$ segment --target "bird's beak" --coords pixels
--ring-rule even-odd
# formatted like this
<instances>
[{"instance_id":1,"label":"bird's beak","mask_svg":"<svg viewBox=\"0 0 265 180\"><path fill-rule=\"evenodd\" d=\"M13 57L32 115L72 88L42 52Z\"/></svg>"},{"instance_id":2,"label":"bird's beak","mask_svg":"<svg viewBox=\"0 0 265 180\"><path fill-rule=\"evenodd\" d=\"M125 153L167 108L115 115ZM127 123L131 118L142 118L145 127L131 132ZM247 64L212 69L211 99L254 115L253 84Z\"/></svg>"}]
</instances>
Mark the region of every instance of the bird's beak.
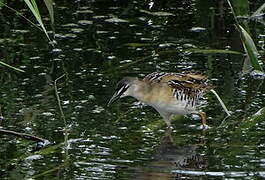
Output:
<instances>
[{"instance_id":1,"label":"bird's beak","mask_svg":"<svg viewBox=\"0 0 265 180\"><path fill-rule=\"evenodd\" d=\"M120 98L120 94L119 96L117 92L116 91L109 101L107 105L108 107L112 104L117 100Z\"/></svg>"}]
</instances>

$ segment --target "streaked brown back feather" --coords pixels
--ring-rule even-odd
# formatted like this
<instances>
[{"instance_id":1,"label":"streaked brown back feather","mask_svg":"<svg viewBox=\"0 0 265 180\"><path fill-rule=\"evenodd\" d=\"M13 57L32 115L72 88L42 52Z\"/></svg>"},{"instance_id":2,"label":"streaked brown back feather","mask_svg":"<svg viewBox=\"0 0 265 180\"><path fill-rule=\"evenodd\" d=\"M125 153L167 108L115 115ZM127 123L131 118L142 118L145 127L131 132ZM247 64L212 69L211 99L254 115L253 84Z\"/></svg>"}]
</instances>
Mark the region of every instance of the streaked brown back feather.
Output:
<instances>
[{"instance_id":1,"label":"streaked brown back feather","mask_svg":"<svg viewBox=\"0 0 265 180\"><path fill-rule=\"evenodd\" d=\"M192 95L196 95L199 91L202 92L212 89L212 86L208 84L208 81L207 76L203 75L204 74L190 72L178 73L173 73L156 72L149 74L142 80L151 83L167 83L172 89L179 90L187 90Z\"/></svg>"}]
</instances>

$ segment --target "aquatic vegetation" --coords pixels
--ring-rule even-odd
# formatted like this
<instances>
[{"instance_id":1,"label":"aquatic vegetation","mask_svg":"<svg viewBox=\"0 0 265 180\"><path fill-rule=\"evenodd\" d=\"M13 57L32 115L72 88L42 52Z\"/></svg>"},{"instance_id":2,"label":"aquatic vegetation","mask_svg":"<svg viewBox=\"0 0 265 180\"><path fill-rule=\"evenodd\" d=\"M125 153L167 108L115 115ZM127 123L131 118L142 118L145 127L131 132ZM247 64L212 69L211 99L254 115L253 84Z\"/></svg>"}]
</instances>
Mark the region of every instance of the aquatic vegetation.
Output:
<instances>
[{"instance_id":1,"label":"aquatic vegetation","mask_svg":"<svg viewBox=\"0 0 265 180\"><path fill-rule=\"evenodd\" d=\"M41 27L46 36L51 43L51 40L45 27L43 23L41 15L38 8L37 4L35 0L24 0L24 1L27 5L31 11L34 16ZM52 2L53 4L52 0L44 0L46 6L49 12L50 18L53 25L54 22L54 16L53 7Z\"/></svg>"},{"instance_id":2,"label":"aquatic vegetation","mask_svg":"<svg viewBox=\"0 0 265 180\"><path fill-rule=\"evenodd\" d=\"M22 17L28 21L28 22L32 24L37 28L43 31L45 34L51 45L52 44L53 46L53 43L50 38L46 29L43 23L41 15L38 8L37 4L35 0L24 0L24 1L27 5L34 16L41 27L41 29L34 23L24 16L21 13L5 4L2 2L0 2L0 5L4 6L15 12L16 12L16 14ZM52 26L54 23L54 17L53 4L53 0L44 0L46 6L49 12L50 17ZM9 65L6 63L2 61L0 61L0 64L8 68L10 68L16 71L20 72L24 72L24 71L20 69L13 66Z\"/></svg>"},{"instance_id":3,"label":"aquatic vegetation","mask_svg":"<svg viewBox=\"0 0 265 180\"><path fill-rule=\"evenodd\" d=\"M256 46L250 34L246 31L245 27L246 29L247 24L240 25L242 24L237 19L239 15L247 15L248 11L249 13L248 6L248 1L243 2L243 3L240 1L232 1L233 4L234 2L234 7L231 3L230 0L227 0L228 3L230 7L236 23L237 28L240 33L240 36L242 44L244 48L244 50L247 55L247 61L250 61L250 65L251 64L253 69L256 70L263 71L263 70L262 66L261 66L258 58L259 54ZM257 16L264 8L264 3L257 11L253 13L252 17L255 16Z\"/></svg>"}]
</instances>

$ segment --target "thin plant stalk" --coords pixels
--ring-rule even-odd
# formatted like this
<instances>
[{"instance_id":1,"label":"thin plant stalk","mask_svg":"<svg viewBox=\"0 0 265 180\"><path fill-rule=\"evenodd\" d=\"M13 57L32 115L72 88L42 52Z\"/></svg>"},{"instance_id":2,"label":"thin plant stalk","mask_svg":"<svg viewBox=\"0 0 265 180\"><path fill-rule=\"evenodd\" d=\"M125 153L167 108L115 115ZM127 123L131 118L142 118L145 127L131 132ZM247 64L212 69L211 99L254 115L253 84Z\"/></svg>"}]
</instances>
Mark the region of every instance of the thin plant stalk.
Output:
<instances>
[{"instance_id":1,"label":"thin plant stalk","mask_svg":"<svg viewBox=\"0 0 265 180\"><path fill-rule=\"evenodd\" d=\"M24 73L25 71L20 69L7 64L1 61L0 60L0 64L4 66L14 70L20 72Z\"/></svg>"},{"instance_id":2,"label":"thin plant stalk","mask_svg":"<svg viewBox=\"0 0 265 180\"><path fill-rule=\"evenodd\" d=\"M59 77L54 81L54 85L55 93L57 101L61 116L64 122L65 128L67 125L64 113L62 109L60 98L59 93L58 95L57 81L64 77L66 75L64 74Z\"/></svg>"},{"instance_id":3,"label":"thin plant stalk","mask_svg":"<svg viewBox=\"0 0 265 180\"><path fill-rule=\"evenodd\" d=\"M14 12L18 15L23 18L35 27L39 29L39 30L43 32L43 29L41 28L33 22L24 16L23 14L9 6L0 1L0 4L4 6Z\"/></svg>"},{"instance_id":4,"label":"thin plant stalk","mask_svg":"<svg viewBox=\"0 0 265 180\"><path fill-rule=\"evenodd\" d=\"M60 97L58 91L57 85L57 81L64 77L66 75L64 74L63 74L54 81L54 85L55 93L58 105L60 112L62 120L63 118L65 128L64 129L64 147L66 158L68 158L68 137L69 135L68 128L64 113L62 109Z\"/></svg>"},{"instance_id":5,"label":"thin plant stalk","mask_svg":"<svg viewBox=\"0 0 265 180\"><path fill-rule=\"evenodd\" d=\"M215 95L221 105L225 112L226 112L227 116L231 116L231 115L224 103L220 97L215 90L211 89L210 91Z\"/></svg>"},{"instance_id":6,"label":"thin plant stalk","mask_svg":"<svg viewBox=\"0 0 265 180\"><path fill-rule=\"evenodd\" d=\"M4 134L11 135L25 139L30 140L37 142L41 142L46 145L51 143L48 140L41 138L40 137L29 134L23 133L18 132L4 129L0 128L0 134Z\"/></svg>"}]
</instances>

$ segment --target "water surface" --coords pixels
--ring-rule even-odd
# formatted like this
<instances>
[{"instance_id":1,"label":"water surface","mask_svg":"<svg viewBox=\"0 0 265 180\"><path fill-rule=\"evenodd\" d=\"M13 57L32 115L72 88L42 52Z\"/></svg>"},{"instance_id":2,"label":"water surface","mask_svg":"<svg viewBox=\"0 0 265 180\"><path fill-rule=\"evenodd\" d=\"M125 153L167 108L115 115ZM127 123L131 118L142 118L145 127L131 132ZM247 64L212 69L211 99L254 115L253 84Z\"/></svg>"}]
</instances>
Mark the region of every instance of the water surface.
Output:
<instances>
[{"instance_id":1,"label":"water surface","mask_svg":"<svg viewBox=\"0 0 265 180\"><path fill-rule=\"evenodd\" d=\"M234 20L225 3L223 8L213 3L206 4L201 1L156 2L126 1L55 1L55 39L57 43L54 48L50 46L42 33L9 10L3 7L1 11L1 59L14 66L23 69L26 73L18 73L1 66L0 79L0 98L1 113L4 117L0 125L6 129L33 134L53 142L48 148L33 152L37 143L5 135L0 135L0 176L4 179L50 178L65 179L166 179L191 178L209 179L224 178L229 179L240 178L250 179L265 176L265 153L264 134L265 126L264 121L240 131L240 125L249 117L265 106L265 88L263 81L248 75L242 76L244 56L226 53L198 53L202 49L224 49L243 52L239 36L233 24ZM200 120L197 116L176 117L173 123L173 131L168 131L160 116L155 110L140 103L131 98L122 99L108 109L106 105L114 90L117 82L125 76L135 76L142 77L154 71L177 72L193 70L201 72L207 75L232 114L220 128L220 125L226 116L220 105L212 94L207 94L202 101L202 109L207 113L210 129L206 131L199 130ZM53 81L63 74L66 74L57 84L61 102L67 125L70 129L67 148L64 144L65 137L63 132L65 125L60 113L54 90ZM259 48L264 44L264 26L258 22L251 22L250 27ZM30 13L22 3L12 2L10 6L20 11L34 21ZM250 5L250 12L256 10L263 3L257 2ZM49 26L48 16L43 20ZM44 6L41 11L46 12Z\"/></svg>"}]
</instances>

